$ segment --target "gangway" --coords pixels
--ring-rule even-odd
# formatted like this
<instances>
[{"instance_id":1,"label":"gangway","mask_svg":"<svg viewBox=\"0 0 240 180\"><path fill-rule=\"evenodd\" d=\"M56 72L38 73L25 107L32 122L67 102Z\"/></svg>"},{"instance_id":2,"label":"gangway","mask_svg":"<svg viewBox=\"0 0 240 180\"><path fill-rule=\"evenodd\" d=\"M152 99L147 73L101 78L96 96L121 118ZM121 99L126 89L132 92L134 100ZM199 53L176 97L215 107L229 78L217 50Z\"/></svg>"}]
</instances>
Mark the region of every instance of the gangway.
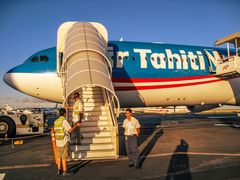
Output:
<instances>
[{"instance_id":1,"label":"gangway","mask_svg":"<svg viewBox=\"0 0 240 180\"><path fill-rule=\"evenodd\" d=\"M239 54L238 49L240 46L240 32L236 32L236 33L230 35L226 37L220 39L216 41L214 45L217 46L227 43L228 58L219 58L219 63L216 64L216 76L225 77L240 77L240 58ZM230 43L234 45L236 52L236 54L235 55L231 55L230 52L230 47L229 45Z\"/></svg>"},{"instance_id":2,"label":"gangway","mask_svg":"<svg viewBox=\"0 0 240 180\"><path fill-rule=\"evenodd\" d=\"M65 22L58 28L57 43L57 72L62 81L63 93L63 106L68 107L74 106L73 95L75 92L79 92L84 108L84 114L87 120L81 124L81 131L83 139L81 141L81 145L70 145L71 153L71 158L75 160L84 159L90 160L95 159L108 159L117 158L119 155L118 126L116 117L118 116L120 107L118 98L115 93L111 79L112 67L107 55L108 36L106 28L102 24L93 22ZM72 115L72 109L67 109L67 118L71 123Z\"/></svg>"}]
</instances>

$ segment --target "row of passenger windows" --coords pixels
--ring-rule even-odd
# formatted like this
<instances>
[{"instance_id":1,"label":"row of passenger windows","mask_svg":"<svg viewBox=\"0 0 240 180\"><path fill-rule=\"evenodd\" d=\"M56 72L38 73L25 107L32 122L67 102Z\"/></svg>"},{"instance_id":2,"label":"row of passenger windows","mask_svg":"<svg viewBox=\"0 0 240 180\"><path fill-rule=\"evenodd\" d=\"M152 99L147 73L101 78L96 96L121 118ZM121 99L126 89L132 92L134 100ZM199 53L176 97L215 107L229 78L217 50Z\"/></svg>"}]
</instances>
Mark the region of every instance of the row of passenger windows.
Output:
<instances>
[{"instance_id":1,"label":"row of passenger windows","mask_svg":"<svg viewBox=\"0 0 240 180\"><path fill-rule=\"evenodd\" d=\"M123 59L122 56L118 56L118 60L120 60L124 59L129 60L129 57L127 56L126 55ZM153 61L157 60L160 61L161 60L160 57L156 57L158 58L151 57L152 62ZM196 62L195 61L194 59L186 59L187 63L188 62L191 60L192 62ZM132 56L132 60L136 60L136 57L134 56ZM149 60L149 58L147 57L145 57L145 60ZM170 61L173 61L173 58L169 58ZM178 61L178 59L174 58L176 61L177 63ZM163 60L166 61L166 59L164 56ZM185 60L181 58L181 61L183 61Z\"/></svg>"},{"instance_id":2,"label":"row of passenger windows","mask_svg":"<svg viewBox=\"0 0 240 180\"><path fill-rule=\"evenodd\" d=\"M40 56L35 56L31 58L31 61L34 62L41 62L39 61L43 62L47 62L49 60L48 56L44 55L42 56L38 57Z\"/></svg>"}]
</instances>

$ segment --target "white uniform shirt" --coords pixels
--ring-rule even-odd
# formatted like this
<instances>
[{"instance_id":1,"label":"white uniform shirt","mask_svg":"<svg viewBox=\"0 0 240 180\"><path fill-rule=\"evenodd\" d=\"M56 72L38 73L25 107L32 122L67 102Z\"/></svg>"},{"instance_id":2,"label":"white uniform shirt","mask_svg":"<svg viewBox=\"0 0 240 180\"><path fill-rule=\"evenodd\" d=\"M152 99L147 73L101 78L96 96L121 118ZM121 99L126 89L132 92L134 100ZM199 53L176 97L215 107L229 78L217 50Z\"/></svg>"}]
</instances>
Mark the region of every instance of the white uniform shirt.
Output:
<instances>
[{"instance_id":1,"label":"white uniform shirt","mask_svg":"<svg viewBox=\"0 0 240 180\"><path fill-rule=\"evenodd\" d=\"M56 140L56 146L59 147L63 147L66 143L70 141L70 138L69 131L71 128L71 127L66 119L64 119L62 125L64 129L65 135L63 140Z\"/></svg>"},{"instance_id":2,"label":"white uniform shirt","mask_svg":"<svg viewBox=\"0 0 240 180\"><path fill-rule=\"evenodd\" d=\"M79 121L80 119L80 115L79 114L77 115L74 114L74 112L81 113L79 112L83 112L83 106L79 98L74 104L73 107L73 122L75 123ZM79 108L76 108L77 107Z\"/></svg>"},{"instance_id":3,"label":"white uniform shirt","mask_svg":"<svg viewBox=\"0 0 240 180\"><path fill-rule=\"evenodd\" d=\"M141 127L137 119L133 117L131 117L131 120L129 120L126 118L123 122L123 128L125 128L125 130L124 135L129 136L135 135L137 134L137 130L136 129Z\"/></svg>"}]
</instances>

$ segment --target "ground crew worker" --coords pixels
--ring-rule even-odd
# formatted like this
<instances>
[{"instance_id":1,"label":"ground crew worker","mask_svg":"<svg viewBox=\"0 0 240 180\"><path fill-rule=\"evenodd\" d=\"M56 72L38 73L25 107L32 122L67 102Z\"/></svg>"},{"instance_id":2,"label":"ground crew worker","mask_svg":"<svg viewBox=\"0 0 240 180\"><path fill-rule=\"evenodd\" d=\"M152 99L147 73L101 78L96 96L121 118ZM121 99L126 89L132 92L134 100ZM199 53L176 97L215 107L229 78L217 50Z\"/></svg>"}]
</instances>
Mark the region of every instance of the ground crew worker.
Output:
<instances>
[{"instance_id":1,"label":"ground crew worker","mask_svg":"<svg viewBox=\"0 0 240 180\"><path fill-rule=\"evenodd\" d=\"M123 128L125 129L124 133L125 137L125 143L127 154L129 161L129 167L135 167L136 169L140 169L139 164L139 152L137 142L137 137L139 136L140 132L140 127L141 127L137 119L132 116L132 110L130 109L126 109L126 118L123 122Z\"/></svg>"},{"instance_id":2,"label":"ground crew worker","mask_svg":"<svg viewBox=\"0 0 240 180\"><path fill-rule=\"evenodd\" d=\"M57 175L61 175L66 176L72 175L72 173L71 172L67 172L67 160L69 152L69 147L70 137L69 133L70 133L75 130L75 129L80 127L80 123L77 123L72 129L71 127L66 119L66 110L63 108L62 107L59 111L59 118L55 120L54 125L54 129L56 141L56 152L57 164L58 172L57 170ZM63 171L62 173L61 169L61 165L62 165Z\"/></svg>"},{"instance_id":3,"label":"ground crew worker","mask_svg":"<svg viewBox=\"0 0 240 180\"><path fill-rule=\"evenodd\" d=\"M82 120L83 116L83 106L80 100L79 96L80 96L78 92L75 92L74 95L75 102L73 106L73 111L72 118L73 116L72 122L73 120L74 125L79 122L81 123L83 119ZM80 144L81 139L81 135L80 128L75 128L77 129L73 132L75 132L76 140L75 144Z\"/></svg>"}]
</instances>

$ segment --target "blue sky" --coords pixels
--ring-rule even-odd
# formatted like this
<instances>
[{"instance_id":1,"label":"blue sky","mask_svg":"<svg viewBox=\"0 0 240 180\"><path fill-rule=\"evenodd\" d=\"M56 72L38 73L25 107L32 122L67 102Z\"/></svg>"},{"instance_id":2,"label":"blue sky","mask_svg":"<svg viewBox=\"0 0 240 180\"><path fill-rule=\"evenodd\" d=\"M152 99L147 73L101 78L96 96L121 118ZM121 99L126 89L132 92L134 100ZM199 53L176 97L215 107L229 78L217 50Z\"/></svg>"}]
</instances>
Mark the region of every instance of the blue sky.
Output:
<instances>
[{"instance_id":1,"label":"blue sky","mask_svg":"<svg viewBox=\"0 0 240 180\"><path fill-rule=\"evenodd\" d=\"M164 42L168 43L212 46L215 40L240 30L240 0L176 0L123 0L119 1L109 0L48 0L0 0L0 83L0 105L4 103L29 103L33 102L38 103L38 101L20 93L10 88L1 80L5 72L16 65L20 64L32 54L37 51L47 48L52 47L56 45L56 33L59 26L66 21L95 21L104 24L108 30L110 40L118 40L122 37L128 41Z\"/></svg>"}]
</instances>

